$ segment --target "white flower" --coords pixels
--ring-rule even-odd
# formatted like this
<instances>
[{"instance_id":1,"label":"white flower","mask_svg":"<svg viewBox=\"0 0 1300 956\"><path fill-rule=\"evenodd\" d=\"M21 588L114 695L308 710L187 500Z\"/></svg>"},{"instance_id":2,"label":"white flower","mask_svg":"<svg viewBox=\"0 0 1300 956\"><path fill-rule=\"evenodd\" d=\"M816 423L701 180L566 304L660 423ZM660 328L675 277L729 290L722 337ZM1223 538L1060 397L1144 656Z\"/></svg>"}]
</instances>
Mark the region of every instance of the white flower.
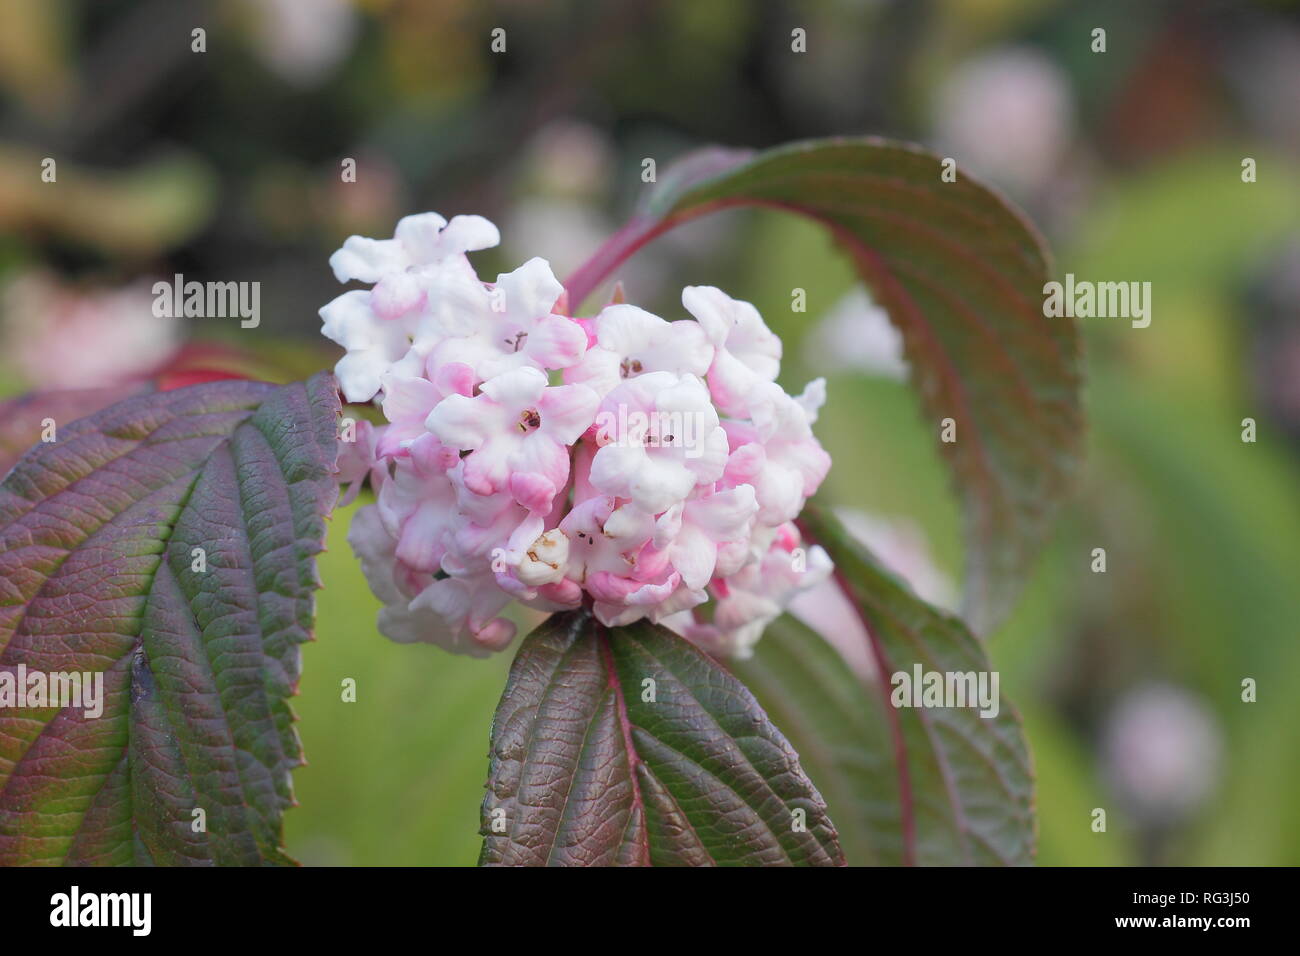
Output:
<instances>
[{"instance_id":1,"label":"white flower","mask_svg":"<svg viewBox=\"0 0 1300 956\"><path fill-rule=\"evenodd\" d=\"M480 379L487 379L524 366L540 369L565 368L580 360L586 348L587 336L581 326L568 317L551 313L563 290L545 260L534 258L513 272L500 275L468 335L449 338L439 346L433 360L437 366L449 362L461 362L473 367Z\"/></svg>"},{"instance_id":2,"label":"white flower","mask_svg":"<svg viewBox=\"0 0 1300 956\"><path fill-rule=\"evenodd\" d=\"M745 402L756 383L774 381L778 375L782 353L781 340L768 329L757 309L750 303L733 299L714 286L685 287L682 294L683 305L697 320L716 350L708 376L709 387L716 405L727 415L742 417L746 414Z\"/></svg>"},{"instance_id":3,"label":"white flower","mask_svg":"<svg viewBox=\"0 0 1300 956\"><path fill-rule=\"evenodd\" d=\"M489 307L488 292L478 280L464 253L494 245L499 241L495 226L480 217L455 217L449 224L433 212L401 219L393 239L380 241L352 235L329 260L339 282L354 279L375 283L371 290L349 290L320 309L324 334L348 351L334 369L344 396L351 402L369 401L378 392L384 375L394 373L407 377L423 374L425 358L437 343L460 328L466 316L480 313Z\"/></svg>"},{"instance_id":4,"label":"white flower","mask_svg":"<svg viewBox=\"0 0 1300 956\"><path fill-rule=\"evenodd\" d=\"M352 235L330 258L330 265L338 282L357 280L369 283L375 283L420 267L436 264L449 257L496 246L500 240L496 226L480 216L456 216L449 222L434 212L406 216L398 222L393 239L379 240Z\"/></svg>"},{"instance_id":5,"label":"white flower","mask_svg":"<svg viewBox=\"0 0 1300 956\"><path fill-rule=\"evenodd\" d=\"M671 564L679 572L686 587L695 590L705 588L716 570L720 545L748 541L754 517L758 510L753 488L748 485L741 485L733 489L695 496L672 506L657 521L653 547L666 553Z\"/></svg>"},{"instance_id":6,"label":"white flower","mask_svg":"<svg viewBox=\"0 0 1300 956\"><path fill-rule=\"evenodd\" d=\"M442 622L443 628L440 633L416 637L422 641L441 644L449 649L480 657L504 649L513 639L515 627L512 621L496 616L509 602L512 596L499 588L493 575L488 573L466 576L451 576L431 582L409 605L409 613L418 621L422 612L428 612L433 619Z\"/></svg>"},{"instance_id":7,"label":"white flower","mask_svg":"<svg viewBox=\"0 0 1300 956\"><path fill-rule=\"evenodd\" d=\"M602 493L629 498L649 514L659 514L687 497L697 484L714 482L722 476L727 456L727 440L704 384L693 375L680 376L670 372L651 372L625 381L606 396L597 415L598 443L603 442L591 464L591 482Z\"/></svg>"},{"instance_id":8,"label":"white flower","mask_svg":"<svg viewBox=\"0 0 1300 956\"><path fill-rule=\"evenodd\" d=\"M427 425L446 445L471 452L464 460L465 486L475 494L490 495L505 490L530 510L546 513L554 496L567 482L569 470L569 448L592 423L598 401L594 392L582 385L548 387L545 373L527 366L502 374L482 384L479 394L472 397L453 394L440 403L429 415Z\"/></svg>"},{"instance_id":9,"label":"white flower","mask_svg":"<svg viewBox=\"0 0 1300 956\"><path fill-rule=\"evenodd\" d=\"M386 530L396 541L395 556L415 571L434 573L440 569L446 550L446 536L455 529L456 489L445 473L423 467L409 459L395 462L392 477L384 482L378 493L378 509Z\"/></svg>"},{"instance_id":10,"label":"white flower","mask_svg":"<svg viewBox=\"0 0 1300 956\"><path fill-rule=\"evenodd\" d=\"M381 378L410 351L411 334L407 324L380 320L369 307L370 292L354 290L342 294L320 310L323 334L346 349L348 353L335 365L335 373L345 398L351 402L368 401L379 391Z\"/></svg>"},{"instance_id":11,"label":"white flower","mask_svg":"<svg viewBox=\"0 0 1300 956\"><path fill-rule=\"evenodd\" d=\"M749 564L730 578L715 610L711 634L697 633L696 638L715 652L746 658L752 655L753 647L768 624L781 614L795 596L818 585L830 575L832 566L828 554L819 546L801 548L797 532L791 526L786 526L760 562Z\"/></svg>"},{"instance_id":12,"label":"white flower","mask_svg":"<svg viewBox=\"0 0 1300 956\"><path fill-rule=\"evenodd\" d=\"M651 607L672 595L681 577L664 562L642 561L643 550L654 534L654 519L632 503L619 505L613 496L598 496L576 505L560 524L560 530L569 541L567 576L581 585L594 600L593 609L598 619L608 626L620 626L643 617Z\"/></svg>"},{"instance_id":13,"label":"white flower","mask_svg":"<svg viewBox=\"0 0 1300 956\"><path fill-rule=\"evenodd\" d=\"M569 553L569 541L566 535L557 528L538 535L525 550L518 563L516 573L519 581L529 588L555 583L564 578L567 569Z\"/></svg>"},{"instance_id":14,"label":"white flower","mask_svg":"<svg viewBox=\"0 0 1300 956\"><path fill-rule=\"evenodd\" d=\"M672 626L715 653L744 654L792 596L826 574L827 561L819 548L802 549L791 521L822 480L830 461L810 429L826 396L820 378L794 398L774 383L782 348L753 307L706 286L684 290L683 301L699 320L669 322L628 304L611 305L592 320L563 316L562 289L544 260L535 258L488 286L479 280L464 253L496 242L495 228L472 216L448 223L431 214L401 220L394 240L350 239L331 261L339 278L375 282L373 290L345 292L322 310L326 334L347 350L336 371L349 401L380 400L388 425L361 429L341 468L356 489L368 474L379 503L358 512L349 536L373 591L384 601L379 630L398 642L422 641L478 656L506 647L515 628L501 613L513 600L546 612L589 605L598 621L615 628L643 618ZM715 609L695 612L713 596Z\"/></svg>"},{"instance_id":15,"label":"white flower","mask_svg":"<svg viewBox=\"0 0 1300 956\"><path fill-rule=\"evenodd\" d=\"M811 425L825 393L824 381L816 380L796 400L774 383L757 383L749 396L752 422L727 421L725 426L732 451L727 465L726 480L727 485L752 484L760 507L759 520L770 526L795 519L808 497L815 493L830 467L830 458L812 433Z\"/></svg>"},{"instance_id":16,"label":"white flower","mask_svg":"<svg viewBox=\"0 0 1300 956\"><path fill-rule=\"evenodd\" d=\"M439 368L435 381L419 376L405 376L390 372L380 378L383 389L382 409L390 424L384 428L378 442L377 453L385 457L414 457L423 464L446 471L455 465L458 458L455 449L447 448L427 429L426 422L430 413L446 397L452 394L471 395L475 382L473 370L459 363L450 363Z\"/></svg>"},{"instance_id":17,"label":"white flower","mask_svg":"<svg viewBox=\"0 0 1300 956\"><path fill-rule=\"evenodd\" d=\"M624 304L616 304L605 307L594 321L596 343L575 366L566 371L565 382L587 384L603 397L624 380L649 372L664 371L703 377L709 369L714 353L713 346L707 341L701 323L688 320L669 322L635 306Z\"/></svg>"}]
</instances>

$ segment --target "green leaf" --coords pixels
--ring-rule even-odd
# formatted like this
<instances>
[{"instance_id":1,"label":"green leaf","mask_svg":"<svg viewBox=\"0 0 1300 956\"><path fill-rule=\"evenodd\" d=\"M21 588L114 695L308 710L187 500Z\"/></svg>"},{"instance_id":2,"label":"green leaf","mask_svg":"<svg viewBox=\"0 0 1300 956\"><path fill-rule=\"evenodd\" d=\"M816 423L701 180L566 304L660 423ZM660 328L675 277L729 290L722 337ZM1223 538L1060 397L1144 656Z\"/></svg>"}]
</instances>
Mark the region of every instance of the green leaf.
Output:
<instances>
[{"instance_id":1,"label":"green leaf","mask_svg":"<svg viewBox=\"0 0 1300 956\"><path fill-rule=\"evenodd\" d=\"M734 663L733 672L753 693L763 708L784 730L801 763L826 800L849 865L900 865L904 860L896 767L883 694L870 693L834 647L796 618L785 614L766 628L752 658Z\"/></svg>"},{"instance_id":2,"label":"green leaf","mask_svg":"<svg viewBox=\"0 0 1300 956\"><path fill-rule=\"evenodd\" d=\"M339 404L331 376L286 386L232 380L132 398L58 429L57 441L29 450L0 485L0 688L6 675L86 673L103 680L102 715L78 706L0 708L0 864L248 864L289 862L280 849L282 812L293 803L290 771L303 761L287 698L296 691L301 644L310 638L317 580L314 563L337 492L333 477Z\"/></svg>"},{"instance_id":3,"label":"green leaf","mask_svg":"<svg viewBox=\"0 0 1300 956\"><path fill-rule=\"evenodd\" d=\"M802 771L796 754L744 686L698 649L665 629L644 623L610 630L582 610L553 616L524 640L493 721L488 792L482 808L482 865L840 865L844 859L822 798Z\"/></svg>"},{"instance_id":4,"label":"green leaf","mask_svg":"<svg viewBox=\"0 0 1300 956\"><path fill-rule=\"evenodd\" d=\"M952 472L963 509L968 551L964 616L980 634L999 623L1016 595L1027 566L1043 542L1057 506L1079 462L1082 444L1078 334L1072 320L1043 316L1043 287L1048 277L1047 253L1037 233L1005 200L958 169L956 182L941 181L941 160L916 147L873 138L802 142L755 154L713 150L691 157L669 172L641 212L565 284L574 307L637 248L680 223L723 208L759 206L808 216L828 227L900 332L928 424L938 442L946 417L956 422L956 441L938 444Z\"/></svg>"},{"instance_id":5,"label":"green leaf","mask_svg":"<svg viewBox=\"0 0 1300 956\"><path fill-rule=\"evenodd\" d=\"M852 601L867 632L877 678L864 691L859 704L872 722L883 719L885 735L859 718L836 730L836 722L849 721L845 672L829 677L821 694L806 682L791 683L791 707L806 716L809 738L822 740L833 750L828 759L809 763L813 778L833 781L830 792L837 795L861 786L865 774L889 767L875 785L853 794L854 801L833 805L837 819L854 841L869 843L882 863L1016 865L1032 863L1035 845L1033 772L1018 713L1000 694L997 716L983 717L977 707L896 707L891 703L892 676L921 667L924 673L993 673L982 646L960 621L933 608L898 582L828 513L810 503L800 521L807 535L825 548L835 564L835 576ZM816 645L807 646L805 667L833 671ZM790 652L778 629L775 653L758 642L759 661ZM855 738L864 755L852 759Z\"/></svg>"}]
</instances>

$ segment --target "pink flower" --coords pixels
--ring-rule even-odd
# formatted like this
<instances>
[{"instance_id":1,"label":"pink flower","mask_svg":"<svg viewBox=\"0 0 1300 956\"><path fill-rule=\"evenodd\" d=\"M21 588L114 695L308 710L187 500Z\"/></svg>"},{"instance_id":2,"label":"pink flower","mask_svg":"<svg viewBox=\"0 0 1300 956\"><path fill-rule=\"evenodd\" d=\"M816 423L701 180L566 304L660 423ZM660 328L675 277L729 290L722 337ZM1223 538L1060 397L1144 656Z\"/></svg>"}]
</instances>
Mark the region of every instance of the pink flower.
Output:
<instances>
[{"instance_id":1,"label":"pink flower","mask_svg":"<svg viewBox=\"0 0 1300 956\"><path fill-rule=\"evenodd\" d=\"M704 384L694 376L663 371L647 373L624 381L606 396L596 417L596 442L600 447L592 461L590 478L593 486L602 493L628 498L649 514L659 514L687 497L697 484L711 483L722 477L727 455L727 440Z\"/></svg>"},{"instance_id":2,"label":"pink flower","mask_svg":"<svg viewBox=\"0 0 1300 956\"><path fill-rule=\"evenodd\" d=\"M464 576L451 576L433 581L410 602L409 610L413 616L428 611L432 619L441 623L442 627L431 641L475 656L485 656L492 652L503 650L513 639L516 628L513 622L497 616L510 600L510 595L499 588L492 573ZM430 641L428 636L419 640Z\"/></svg>"},{"instance_id":3,"label":"pink flower","mask_svg":"<svg viewBox=\"0 0 1300 956\"><path fill-rule=\"evenodd\" d=\"M732 299L714 286L685 287L682 294L683 305L697 320L716 351L708 375L709 388L718 407L727 415L742 417L746 414L746 401L755 384L775 381L779 370L782 348L781 340L768 329L756 308L750 303Z\"/></svg>"},{"instance_id":4,"label":"pink flower","mask_svg":"<svg viewBox=\"0 0 1300 956\"><path fill-rule=\"evenodd\" d=\"M427 425L445 445L472 452L465 458L464 484L473 493L486 496L507 489L516 500L530 510L542 513L549 511L553 497L567 483L569 468L569 447L591 424L599 401L593 390L581 385L547 387L546 374L527 365L484 382L477 396L449 395L429 414Z\"/></svg>"},{"instance_id":5,"label":"pink flower","mask_svg":"<svg viewBox=\"0 0 1300 956\"><path fill-rule=\"evenodd\" d=\"M462 465L450 475L457 487L456 526L450 552L443 560L443 568L450 573L465 574L490 570L494 573L504 572L519 562L525 547L542 533L545 527L544 515L530 511L504 492L486 496L477 495L464 488Z\"/></svg>"},{"instance_id":6,"label":"pink flower","mask_svg":"<svg viewBox=\"0 0 1300 956\"><path fill-rule=\"evenodd\" d=\"M576 365L566 371L565 382L587 384L604 397L624 380L649 372L663 371L703 377L712 363L714 351L698 322L683 320L670 323L639 308L624 303L606 306L593 321L596 343Z\"/></svg>"},{"instance_id":7,"label":"pink flower","mask_svg":"<svg viewBox=\"0 0 1300 956\"><path fill-rule=\"evenodd\" d=\"M699 320L669 322L628 304L612 304L593 319L569 319L562 289L545 260L533 259L487 286L478 279L464 252L496 243L495 228L473 216L446 222L431 214L402 220L392 241L351 238L331 261L338 276L376 283L372 290L346 292L321 310L326 333L347 351L335 370L350 401L380 400L388 424L379 429L358 425L357 442L341 451L339 473L352 495L368 475L378 504L358 511L349 537L372 589L384 602L379 629L397 642L424 641L478 657L507 646L515 626L500 614L513 600L546 612L588 604L606 626L622 626L642 618L672 626L715 653L744 653L795 594L826 573L825 553L801 547L792 520L825 476L830 461L811 431L826 391L821 379L793 398L774 382L782 348L753 307L706 286L684 290L683 303ZM716 607L694 616L712 595ZM565 385L549 384L562 370Z\"/></svg>"},{"instance_id":8,"label":"pink flower","mask_svg":"<svg viewBox=\"0 0 1300 956\"><path fill-rule=\"evenodd\" d=\"M511 596L497 588L490 574L451 576L436 581L432 575L413 571L396 556L396 540L388 533L377 505L362 507L353 518L348 538L372 591L385 604L378 615L379 632L398 643L432 643L450 651L482 657L505 648L513 638L515 627L510 621L495 616L509 601Z\"/></svg>"},{"instance_id":9,"label":"pink flower","mask_svg":"<svg viewBox=\"0 0 1300 956\"><path fill-rule=\"evenodd\" d=\"M655 525L652 517L632 504L619 505L613 496L596 496L576 505L560 523L559 529L568 540L567 575L595 599L593 609L598 619L608 626L625 624L644 616L648 607L666 599L676 588L681 578L664 560L652 563L640 561L643 550L654 534Z\"/></svg>"},{"instance_id":10,"label":"pink flower","mask_svg":"<svg viewBox=\"0 0 1300 956\"><path fill-rule=\"evenodd\" d=\"M753 488L747 484L732 489L694 496L671 507L657 520L653 546L657 550L664 551L673 568L680 573L683 584L693 590L703 589L715 573L720 545L748 542L754 517L758 510Z\"/></svg>"},{"instance_id":11,"label":"pink flower","mask_svg":"<svg viewBox=\"0 0 1300 956\"><path fill-rule=\"evenodd\" d=\"M352 519L348 534L348 540L361 565L363 573L373 593L386 604L408 601L416 592L406 593L400 584L395 565L395 541L385 527L376 505L366 505L358 510Z\"/></svg>"},{"instance_id":12,"label":"pink flower","mask_svg":"<svg viewBox=\"0 0 1300 956\"><path fill-rule=\"evenodd\" d=\"M808 497L815 493L830 467L830 458L812 433L811 423L824 395L824 382L820 379L811 384L800 399L792 398L774 383L758 383L750 394L753 423L727 420L724 425L732 451L727 463L724 485L753 484L759 505L758 519L764 524L773 525L795 519Z\"/></svg>"},{"instance_id":13,"label":"pink flower","mask_svg":"<svg viewBox=\"0 0 1300 956\"><path fill-rule=\"evenodd\" d=\"M336 477L341 487L346 489L338 501L339 508L345 506L355 499L366 479L370 478L376 483L382 474L376 454L376 447L383 430L375 428L370 422L363 419L353 423L351 441L340 435L336 465Z\"/></svg>"},{"instance_id":14,"label":"pink flower","mask_svg":"<svg viewBox=\"0 0 1300 956\"><path fill-rule=\"evenodd\" d=\"M425 467L408 459L396 462L391 477L384 481L378 491L378 509L387 533L395 539L395 556L413 570L431 574L440 570L447 547L446 537L455 529L456 489L443 470Z\"/></svg>"},{"instance_id":15,"label":"pink flower","mask_svg":"<svg viewBox=\"0 0 1300 956\"><path fill-rule=\"evenodd\" d=\"M531 366L540 369L569 367L580 360L587 346L587 334L579 324L566 316L551 313L564 290L544 260L535 257L513 272L499 276L469 334L446 339L438 348L433 360L437 363L461 362L474 368L480 379L488 379L520 367Z\"/></svg>"},{"instance_id":16,"label":"pink flower","mask_svg":"<svg viewBox=\"0 0 1300 956\"><path fill-rule=\"evenodd\" d=\"M386 457L414 456L430 467L436 466L445 471L453 467L458 459L455 449L446 448L427 427L425 422L433 409L447 396L453 394L468 396L472 394L475 382L474 372L469 366L458 363L451 363L437 368L433 380L418 376L404 376L390 372L381 377L383 389L382 409L390 424L384 429L376 447L377 454Z\"/></svg>"},{"instance_id":17,"label":"pink flower","mask_svg":"<svg viewBox=\"0 0 1300 956\"><path fill-rule=\"evenodd\" d=\"M394 240L374 240L352 235L329 261L339 282L357 279L375 284L371 291L348 290L321 309L323 334L345 348L347 355L336 364L336 374L345 397L352 402L368 401L378 392L383 375L394 371L407 377L421 373L424 358L439 341L459 327L466 315L489 307L488 294L463 253L496 245L499 239L495 226L478 216L456 217L449 224L434 212L403 218L398 224Z\"/></svg>"},{"instance_id":18,"label":"pink flower","mask_svg":"<svg viewBox=\"0 0 1300 956\"><path fill-rule=\"evenodd\" d=\"M654 518L631 505L619 506L615 496L598 495L576 504L560 523L559 528L568 541L567 574L580 584L586 584L590 575L603 574L630 578L635 574L638 554L654 533Z\"/></svg>"},{"instance_id":19,"label":"pink flower","mask_svg":"<svg viewBox=\"0 0 1300 956\"><path fill-rule=\"evenodd\" d=\"M828 556L820 546L802 547L797 531L790 524L778 529L778 535L760 561L751 563L729 578L718 588L719 596L711 625L691 627L686 634L712 653L747 658L768 623L780 615L794 596L817 586L829 576L832 567Z\"/></svg>"}]
</instances>

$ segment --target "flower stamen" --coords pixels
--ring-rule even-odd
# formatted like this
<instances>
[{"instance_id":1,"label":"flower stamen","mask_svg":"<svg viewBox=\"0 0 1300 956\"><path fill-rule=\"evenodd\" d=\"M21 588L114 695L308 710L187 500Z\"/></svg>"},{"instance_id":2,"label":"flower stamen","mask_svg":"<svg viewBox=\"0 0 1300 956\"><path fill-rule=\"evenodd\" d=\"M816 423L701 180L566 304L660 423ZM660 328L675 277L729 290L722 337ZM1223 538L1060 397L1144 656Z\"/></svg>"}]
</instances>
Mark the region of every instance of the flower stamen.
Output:
<instances>
[{"instance_id":1,"label":"flower stamen","mask_svg":"<svg viewBox=\"0 0 1300 956\"><path fill-rule=\"evenodd\" d=\"M535 430L540 427L541 419L539 412L534 409L530 408L523 411L518 422L518 426L521 432L526 433Z\"/></svg>"}]
</instances>

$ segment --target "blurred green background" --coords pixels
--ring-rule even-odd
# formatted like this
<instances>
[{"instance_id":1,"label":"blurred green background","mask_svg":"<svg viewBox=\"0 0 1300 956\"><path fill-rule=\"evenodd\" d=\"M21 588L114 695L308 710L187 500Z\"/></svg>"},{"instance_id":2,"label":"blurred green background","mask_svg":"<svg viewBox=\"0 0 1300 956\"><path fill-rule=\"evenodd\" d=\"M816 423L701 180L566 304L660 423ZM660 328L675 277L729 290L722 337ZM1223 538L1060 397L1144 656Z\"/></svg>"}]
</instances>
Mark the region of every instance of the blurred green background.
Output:
<instances>
[{"instance_id":1,"label":"blurred green background","mask_svg":"<svg viewBox=\"0 0 1300 956\"><path fill-rule=\"evenodd\" d=\"M220 360L288 380L333 363L315 311L338 292L325 260L349 233L386 237L406 212L482 213L502 226L503 247L476 257L484 277L541 254L562 277L586 257L642 197L641 159L668 161L701 144L759 147L815 135L874 133L922 142L1002 189L1026 209L1051 242L1060 276L1153 283L1154 319L1145 330L1121 320L1085 320L1089 454L1086 471L1010 622L988 639L1004 692L1021 708L1038 772L1041 864L1296 864L1300 859L1300 18L1287 3L1000 0L645 0L619 3L452 0L5 0L0 5L0 391L111 384L154 373L185 343L221 343ZM389 643L375 632L373 600L344 541L351 507L333 517L315 643L307 647L298 713L309 764L294 775L300 806L286 817L289 852L308 864L473 864L490 720L510 655L486 663ZM681 285L711 283L754 302L786 341L785 384L826 373L831 397L817 430L836 460L825 492L833 502L896 523L922 544L931 576L961 581L956 504L884 323L816 228L779 215L731 213L693 224L655 243L621 271L629 299L678 319ZM150 283L180 272L193 279L261 281L263 324L152 318ZM1091 808L1108 808L1108 832L1091 831ZM43 158L57 160L57 185L40 182ZM807 314L790 312L794 287L808 291ZM357 182L340 182L341 161L357 160ZM1090 572L1096 547L1107 549L1107 573ZM1258 441L1240 440L1245 417L1258 421ZM793 29L807 31L807 53L791 52ZM1257 681L1257 703L1241 701L1243 679ZM341 701L343 679L357 680L357 702ZM1256 160L1257 182L1242 183L1243 158ZM489 49L495 27L506 30L506 53ZM194 28L206 30L206 52L192 51ZM1106 29L1106 52L1091 50L1096 27Z\"/></svg>"}]
</instances>

